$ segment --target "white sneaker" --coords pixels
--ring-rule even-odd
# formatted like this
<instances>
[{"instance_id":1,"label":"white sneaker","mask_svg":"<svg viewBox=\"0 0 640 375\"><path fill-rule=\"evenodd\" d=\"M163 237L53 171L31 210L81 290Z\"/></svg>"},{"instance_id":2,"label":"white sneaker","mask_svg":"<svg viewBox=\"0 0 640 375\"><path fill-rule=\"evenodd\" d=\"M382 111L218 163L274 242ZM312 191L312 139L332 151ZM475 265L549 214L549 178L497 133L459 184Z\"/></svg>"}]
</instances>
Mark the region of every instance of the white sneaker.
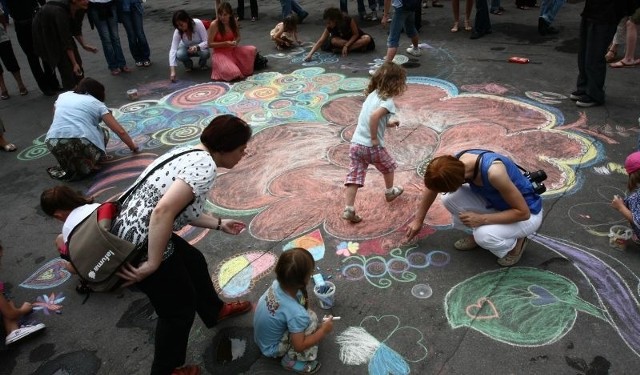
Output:
<instances>
[{"instance_id":1,"label":"white sneaker","mask_svg":"<svg viewBox=\"0 0 640 375\"><path fill-rule=\"evenodd\" d=\"M378 19L377 12L375 11L373 11L370 16L370 20L373 21L377 21Z\"/></svg>"},{"instance_id":2,"label":"white sneaker","mask_svg":"<svg viewBox=\"0 0 640 375\"><path fill-rule=\"evenodd\" d=\"M385 192L385 197L387 202L390 202L394 200L403 193L403 188L400 186L393 186L390 192Z\"/></svg>"},{"instance_id":3,"label":"white sneaker","mask_svg":"<svg viewBox=\"0 0 640 375\"><path fill-rule=\"evenodd\" d=\"M45 328L45 325L42 323L34 325L27 325L17 329L13 331L7 335L5 341L6 345L11 344L27 336L32 334Z\"/></svg>"},{"instance_id":4,"label":"white sneaker","mask_svg":"<svg viewBox=\"0 0 640 375\"><path fill-rule=\"evenodd\" d=\"M413 56L418 57L422 54L419 48L414 48L416 47L412 46L406 49L407 53Z\"/></svg>"}]
</instances>

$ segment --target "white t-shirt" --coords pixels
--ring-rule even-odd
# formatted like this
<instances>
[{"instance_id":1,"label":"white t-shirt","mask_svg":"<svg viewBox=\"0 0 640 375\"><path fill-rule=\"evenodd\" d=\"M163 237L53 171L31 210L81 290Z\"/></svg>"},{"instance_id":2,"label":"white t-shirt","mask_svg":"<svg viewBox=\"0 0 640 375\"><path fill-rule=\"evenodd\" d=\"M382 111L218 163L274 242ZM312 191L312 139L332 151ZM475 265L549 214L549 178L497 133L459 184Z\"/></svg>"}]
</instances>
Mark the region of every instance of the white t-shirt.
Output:
<instances>
[{"instance_id":1,"label":"white t-shirt","mask_svg":"<svg viewBox=\"0 0 640 375\"><path fill-rule=\"evenodd\" d=\"M377 136L380 146L384 146L384 136L388 121L392 114L395 114L396 108L393 99L383 99L378 96L377 90L368 95L362 107L358 120L357 126L352 138L351 142L368 147L372 147L370 127L370 118L373 112L382 107L388 111L387 115L381 117L378 125Z\"/></svg>"},{"instance_id":2,"label":"white t-shirt","mask_svg":"<svg viewBox=\"0 0 640 375\"><path fill-rule=\"evenodd\" d=\"M73 210L71 212L68 216L63 225L62 232L64 242L66 243L69 235L76 225L77 225L93 212L101 204L97 203L85 204L87 205L80 206Z\"/></svg>"},{"instance_id":3,"label":"white t-shirt","mask_svg":"<svg viewBox=\"0 0 640 375\"><path fill-rule=\"evenodd\" d=\"M111 232L126 240L136 244L142 243L147 239L151 213L174 181L179 178L190 186L194 194L194 200L176 217L172 230L177 231L200 216L203 211L208 193L212 187L217 173L217 168L210 154L205 151L198 150L180 156L170 161L160 168L155 170L136 190L131 193L123 203L119 214L114 221ZM150 170L163 161L189 149L188 147L182 147L171 151L155 160L140 176L138 180L147 175ZM165 260L173 251L173 246L170 240L163 256Z\"/></svg>"},{"instance_id":4,"label":"white t-shirt","mask_svg":"<svg viewBox=\"0 0 640 375\"><path fill-rule=\"evenodd\" d=\"M182 38L178 29L175 29L173 34L171 47L169 53L169 66L177 66L177 62L176 55L178 47L182 45L188 47L192 45L198 45L202 51L208 49L208 35L207 30L201 20L193 18L194 28L191 39L188 39L186 32L182 33Z\"/></svg>"}]
</instances>

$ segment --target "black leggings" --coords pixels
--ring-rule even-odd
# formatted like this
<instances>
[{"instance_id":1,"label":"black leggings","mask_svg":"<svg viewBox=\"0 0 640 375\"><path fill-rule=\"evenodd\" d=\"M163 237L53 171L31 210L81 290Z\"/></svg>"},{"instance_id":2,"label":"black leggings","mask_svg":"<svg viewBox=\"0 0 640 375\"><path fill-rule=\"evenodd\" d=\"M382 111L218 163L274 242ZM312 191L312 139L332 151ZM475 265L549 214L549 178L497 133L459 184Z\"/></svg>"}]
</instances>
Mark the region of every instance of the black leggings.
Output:
<instances>
[{"instance_id":1,"label":"black leggings","mask_svg":"<svg viewBox=\"0 0 640 375\"><path fill-rule=\"evenodd\" d=\"M21 71L15 55L10 41L0 43L0 57L8 72L16 72ZM0 73L4 73L2 67L0 64Z\"/></svg>"},{"instance_id":2,"label":"black leggings","mask_svg":"<svg viewBox=\"0 0 640 375\"><path fill-rule=\"evenodd\" d=\"M218 296L214 288L205 258L200 251L178 236L173 234L171 240L175 246L174 253L161 263L160 267L151 275L138 284L139 288L148 296L158 316L156 327L154 357L151 374L164 375L170 374L174 368L182 366L185 361L189 335L195 316L196 311L205 325L210 328L216 324L218 315L223 305L223 301Z\"/></svg>"}]
</instances>

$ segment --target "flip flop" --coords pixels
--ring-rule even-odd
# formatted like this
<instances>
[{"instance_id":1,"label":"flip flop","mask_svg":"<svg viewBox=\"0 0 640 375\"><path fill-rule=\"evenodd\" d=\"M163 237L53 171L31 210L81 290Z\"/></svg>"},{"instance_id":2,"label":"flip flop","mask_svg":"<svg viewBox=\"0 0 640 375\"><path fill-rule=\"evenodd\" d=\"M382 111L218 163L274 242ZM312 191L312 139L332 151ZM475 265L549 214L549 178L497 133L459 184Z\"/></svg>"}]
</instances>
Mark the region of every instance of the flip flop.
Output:
<instances>
[{"instance_id":1,"label":"flip flop","mask_svg":"<svg viewBox=\"0 0 640 375\"><path fill-rule=\"evenodd\" d=\"M8 143L3 146L0 146L0 150L1 149L6 152L13 152L17 150L17 148L14 144L10 143Z\"/></svg>"},{"instance_id":2,"label":"flip flop","mask_svg":"<svg viewBox=\"0 0 640 375\"><path fill-rule=\"evenodd\" d=\"M638 66L636 65L640 65L640 59L637 59L632 62L633 63L627 63L623 61L625 60L620 60L616 62L609 64L611 68L632 68Z\"/></svg>"}]
</instances>

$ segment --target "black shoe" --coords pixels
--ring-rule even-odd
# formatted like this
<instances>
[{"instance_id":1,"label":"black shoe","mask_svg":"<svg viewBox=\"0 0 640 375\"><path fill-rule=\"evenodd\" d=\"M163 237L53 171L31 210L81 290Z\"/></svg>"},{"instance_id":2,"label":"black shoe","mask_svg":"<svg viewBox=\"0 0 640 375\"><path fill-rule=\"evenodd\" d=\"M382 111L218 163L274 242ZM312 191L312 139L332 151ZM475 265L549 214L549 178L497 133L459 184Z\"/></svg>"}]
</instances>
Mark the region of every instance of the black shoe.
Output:
<instances>
[{"instance_id":1,"label":"black shoe","mask_svg":"<svg viewBox=\"0 0 640 375\"><path fill-rule=\"evenodd\" d=\"M576 101L580 99L584 96L586 95L586 93L582 91L578 91L576 90L571 93L569 97L571 100Z\"/></svg>"},{"instance_id":2,"label":"black shoe","mask_svg":"<svg viewBox=\"0 0 640 375\"><path fill-rule=\"evenodd\" d=\"M485 31L481 32L477 32L474 30L471 35L470 38L471 39L478 39L488 34L492 34L492 30Z\"/></svg>"},{"instance_id":3,"label":"black shoe","mask_svg":"<svg viewBox=\"0 0 640 375\"><path fill-rule=\"evenodd\" d=\"M547 35L547 31L550 26L550 25L544 18L540 17L538 19L538 31L541 36L543 36Z\"/></svg>"},{"instance_id":4,"label":"black shoe","mask_svg":"<svg viewBox=\"0 0 640 375\"><path fill-rule=\"evenodd\" d=\"M602 103L597 102L587 95L582 95L576 102L577 107L587 108L601 105Z\"/></svg>"},{"instance_id":5,"label":"black shoe","mask_svg":"<svg viewBox=\"0 0 640 375\"><path fill-rule=\"evenodd\" d=\"M305 12L299 15L298 16L298 23L302 24L304 20L308 17L309 13L305 11Z\"/></svg>"}]
</instances>

